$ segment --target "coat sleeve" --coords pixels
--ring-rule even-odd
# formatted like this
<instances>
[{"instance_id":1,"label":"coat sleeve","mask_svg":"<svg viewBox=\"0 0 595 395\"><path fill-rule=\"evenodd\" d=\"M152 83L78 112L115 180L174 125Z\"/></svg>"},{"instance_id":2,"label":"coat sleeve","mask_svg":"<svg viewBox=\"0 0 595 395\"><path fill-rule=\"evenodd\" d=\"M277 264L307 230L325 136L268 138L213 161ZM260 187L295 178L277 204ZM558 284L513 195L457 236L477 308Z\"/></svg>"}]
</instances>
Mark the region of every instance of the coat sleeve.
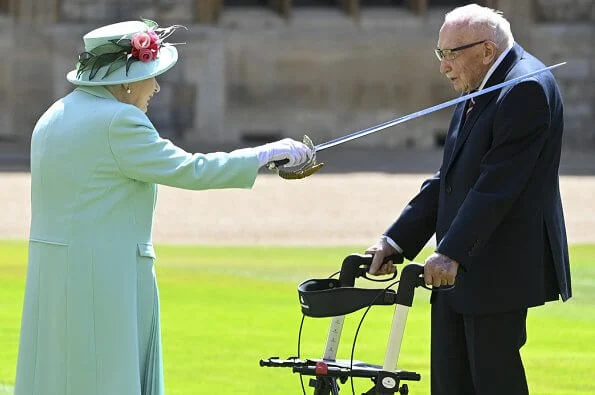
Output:
<instances>
[{"instance_id":1,"label":"coat sleeve","mask_svg":"<svg viewBox=\"0 0 595 395\"><path fill-rule=\"evenodd\" d=\"M407 205L397 219L384 234L392 239L403 251L403 255L409 260L413 260L425 245L435 232L436 226L441 172L439 170L435 175L424 182L420 191Z\"/></svg>"},{"instance_id":2,"label":"coat sleeve","mask_svg":"<svg viewBox=\"0 0 595 395\"><path fill-rule=\"evenodd\" d=\"M492 144L482 159L480 167L480 175L463 202L449 229L437 246L437 251L457 261L467 270L471 264L471 257L479 254L482 247L505 216L528 183L539 156L547 139L550 120L549 105L543 88L536 80L527 80L515 86L505 94L501 101L495 117Z\"/></svg>"},{"instance_id":3,"label":"coat sleeve","mask_svg":"<svg viewBox=\"0 0 595 395\"><path fill-rule=\"evenodd\" d=\"M108 139L112 154L122 174L130 178L145 182L167 185L174 187L197 190L227 188L251 188L257 175L259 164L256 154L250 149L242 149L227 153L191 154L178 147L168 140L161 138L156 130L144 113L132 106L124 106L113 117L109 126Z\"/></svg>"}]
</instances>

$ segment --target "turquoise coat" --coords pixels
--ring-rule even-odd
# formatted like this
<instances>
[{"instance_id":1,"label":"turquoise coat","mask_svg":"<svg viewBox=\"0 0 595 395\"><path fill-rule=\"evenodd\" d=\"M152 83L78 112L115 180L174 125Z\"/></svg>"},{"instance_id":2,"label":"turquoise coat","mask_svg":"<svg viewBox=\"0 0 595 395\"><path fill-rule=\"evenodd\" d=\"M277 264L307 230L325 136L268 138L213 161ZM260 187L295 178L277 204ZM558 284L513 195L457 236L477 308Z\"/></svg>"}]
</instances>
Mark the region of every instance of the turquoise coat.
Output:
<instances>
[{"instance_id":1,"label":"turquoise coat","mask_svg":"<svg viewBox=\"0 0 595 395\"><path fill-rule=\"evenodd\" d=\"M230 153L190 154L161 138L145 114L136 107L118 101L104 87L79 87L49 108L36 124L31 141L31 193L32 215L30 232L29 257L18 360L15 395L164 395L158 292L153 263L156 257L152 242L152 222L158 184L194 190L221 188L250 188L255 181L259 165L256 155L249 148Z\"/></svg>"}]
</instances>

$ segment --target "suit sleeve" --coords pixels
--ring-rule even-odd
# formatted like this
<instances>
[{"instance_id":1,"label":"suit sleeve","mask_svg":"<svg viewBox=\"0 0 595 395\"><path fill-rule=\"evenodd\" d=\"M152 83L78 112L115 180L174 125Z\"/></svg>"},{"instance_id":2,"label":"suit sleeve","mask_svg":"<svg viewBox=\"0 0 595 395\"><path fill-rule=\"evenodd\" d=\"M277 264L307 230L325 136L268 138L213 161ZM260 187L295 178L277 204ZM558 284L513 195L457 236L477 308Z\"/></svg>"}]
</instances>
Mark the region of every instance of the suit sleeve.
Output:
<instances>
[{"instance_id":1,"label":"suit sleeve","mask_svg":"<svg viewBox=\"0 0 595 395\"><path fill-rule=\"evenodd\" d=\"M395 222L391 226L384 234L392 239L403 251L403 256L409 260L413 260L425 245L435 232L436 227L440 182L440 170L434 176L425 181L422 185L420 192L409 202Z\"/></svg>"},{"instance_id":2,"label":"suit sleeve","mask_svg":"<svg viewBox=\"0 0 595 395\"><path fill-rule=\"evenodd\" d=\"M549 108L543 87L536 80L527 80L515 86L504 95L495 116L492 145L482 159L479 176L475 184L466 197L449 229L441 240L437 247L437 251L459 262L467 270L471 264L471 257L478 254L485 243L510 209L527 184L532 174L536 162L548 137L550 118Z\"/></svg>"},{"instance_id":3,"label":"suit sleeve","mask_svg":"<svg viewBox=\"0 0 595 395\"><path fill-rule=\"evenodd\" d=\"M109 128L108 137L109 145L115 160L122 174L129 178L151 183L167 185L180 188L197 190L227 188L251 188L257 175L259 164L256 154L250 149L242 149L227 153L191 154L176 146L168 140L161 138L156 130L144 113L132 106L125 106L114 115Z\"/></svg>"}]
</instances>

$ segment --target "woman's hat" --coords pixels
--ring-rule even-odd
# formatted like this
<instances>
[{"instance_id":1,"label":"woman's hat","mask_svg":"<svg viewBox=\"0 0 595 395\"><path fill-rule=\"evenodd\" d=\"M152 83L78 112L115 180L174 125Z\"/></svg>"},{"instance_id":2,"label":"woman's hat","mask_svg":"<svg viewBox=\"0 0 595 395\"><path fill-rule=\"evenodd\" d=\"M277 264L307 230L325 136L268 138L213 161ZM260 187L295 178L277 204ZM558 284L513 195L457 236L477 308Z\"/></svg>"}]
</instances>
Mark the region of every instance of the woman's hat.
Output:
<instances>
[{"instance_id":1,"label":"woman's hat","mask_svg":"<svg viewBox=\"0 0 595 395\"><path fill-rule=\"evenodd\" d=\"M128 21L104 26L87 33L83 38L85 46L85 52L81 53L75 70L70 71L67 75L67 79L75 85L114 85L133 82L151 78L161 74L173 67L178 59L178 52L174 45L163 41L177 29L184 26L176 25L166 28L159 28L156 22L148 20L141 21Z\"/></svg>"}]
</instances>

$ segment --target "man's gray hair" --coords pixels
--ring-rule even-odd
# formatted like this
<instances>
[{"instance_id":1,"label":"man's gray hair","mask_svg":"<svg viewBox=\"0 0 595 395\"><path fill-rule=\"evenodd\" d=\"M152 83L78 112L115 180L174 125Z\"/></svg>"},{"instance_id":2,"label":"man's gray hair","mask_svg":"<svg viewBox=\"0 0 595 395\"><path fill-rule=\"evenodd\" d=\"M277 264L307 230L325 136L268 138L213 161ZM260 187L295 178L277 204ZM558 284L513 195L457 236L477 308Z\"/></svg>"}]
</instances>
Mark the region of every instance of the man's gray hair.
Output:
<instances>
[{"instance_id":1,"label":"man's gray hair","mask_svg":"<svg viewBox=\"0 0 595 395\"><path fill-rule=\"evenodd\" d=\"M444 22L449 24L466 25L472 31L481 34L489 34L487 38L495 43L501 51L508 47L512 46L514 41L509 22L502 16L502 12L475 4L468 5L456 8L446 14Z\"/></svg>"}]
</instances>

